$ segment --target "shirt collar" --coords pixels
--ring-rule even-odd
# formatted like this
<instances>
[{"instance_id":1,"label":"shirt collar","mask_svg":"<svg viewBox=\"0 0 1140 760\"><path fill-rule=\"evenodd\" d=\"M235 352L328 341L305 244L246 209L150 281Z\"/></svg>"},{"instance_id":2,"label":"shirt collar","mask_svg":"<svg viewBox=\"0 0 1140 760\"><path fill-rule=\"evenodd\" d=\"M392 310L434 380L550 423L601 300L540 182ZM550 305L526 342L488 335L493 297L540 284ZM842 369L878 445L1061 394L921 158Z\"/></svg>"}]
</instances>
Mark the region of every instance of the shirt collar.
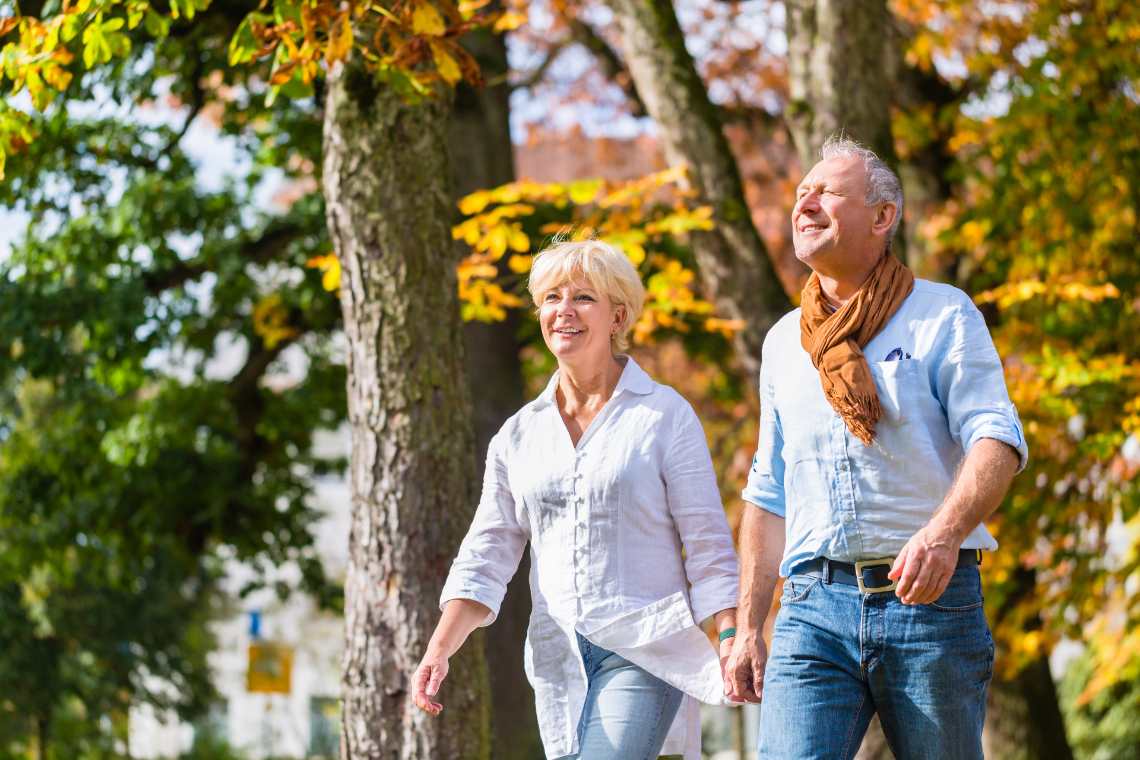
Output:
<instances>
[{"instance_id":1,"label":"shirt collar","mask_svg":"<svg viewBox=\"0 0 1140 760\"><path fill-rule=\"evenodd\" d=\"M625 365L611 398L615 398L625 390L637 395L647 395L653 391L655 384L653 380L637 363L630 355L618 355L619 360L625 358ZM538 401L540 406L553 405L556 400L556 394L559 378L559 371L555 370L546 387L536 400Z\"/></svg>"}]
</instances>

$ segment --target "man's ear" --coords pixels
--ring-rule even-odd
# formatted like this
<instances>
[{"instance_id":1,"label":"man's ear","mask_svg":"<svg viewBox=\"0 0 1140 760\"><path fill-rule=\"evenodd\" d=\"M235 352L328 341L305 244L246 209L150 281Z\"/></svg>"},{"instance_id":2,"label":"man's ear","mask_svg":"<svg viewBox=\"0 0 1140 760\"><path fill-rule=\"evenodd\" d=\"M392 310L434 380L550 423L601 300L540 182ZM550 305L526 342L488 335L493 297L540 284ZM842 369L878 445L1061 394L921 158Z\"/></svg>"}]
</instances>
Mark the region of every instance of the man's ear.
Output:
<instances>
[{"instance_id":1,"label":"man's ear","mask_svg":"<svg viewBox=\"0 0 1140 760\"><path fill-rule=\"evenodd\" d=\"M895 219L898 212L898 207L892 203L887 202L880 204L873 221L873 230L877 233L884 233L888 232Z\"/></svg>"}]
</instances>

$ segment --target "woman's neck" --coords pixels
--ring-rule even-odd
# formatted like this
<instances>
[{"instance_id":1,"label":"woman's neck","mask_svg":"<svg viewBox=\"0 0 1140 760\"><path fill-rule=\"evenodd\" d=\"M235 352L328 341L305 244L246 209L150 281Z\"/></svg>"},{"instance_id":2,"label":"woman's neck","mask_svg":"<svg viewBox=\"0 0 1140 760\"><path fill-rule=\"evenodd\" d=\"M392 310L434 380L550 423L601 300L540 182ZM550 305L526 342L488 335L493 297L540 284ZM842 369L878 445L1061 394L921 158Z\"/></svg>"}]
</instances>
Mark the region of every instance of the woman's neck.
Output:
<instances>
[{"instance_id":1,"label":"woman's neck","mask_svg":"<svg viewBox=\"0 0 1140 760\"><path fill-rule=\"evenodd\" d=\"M617 357L610 355L599 361L575 364L559 362L559 389L564 403L576 408L601 406L609 399L615 389L624 368L623 364Z\"/></svg>"}]
</instances>

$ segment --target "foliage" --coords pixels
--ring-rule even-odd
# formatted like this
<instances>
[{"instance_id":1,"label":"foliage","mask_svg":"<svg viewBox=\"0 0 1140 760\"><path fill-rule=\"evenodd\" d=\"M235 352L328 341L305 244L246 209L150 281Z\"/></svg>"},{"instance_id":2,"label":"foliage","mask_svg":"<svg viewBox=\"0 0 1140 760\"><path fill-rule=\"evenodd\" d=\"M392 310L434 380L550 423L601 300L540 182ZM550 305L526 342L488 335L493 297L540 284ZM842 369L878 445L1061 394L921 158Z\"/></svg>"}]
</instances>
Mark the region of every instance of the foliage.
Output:
<instances>
[{"instance_id":1,"label":"foliage","mask_svg":"<svg viewBox=\"0 0 1140 760\"><path fill-rule=\"evenodd\" d=\"M1044 655L1063 634L1075 638L1138 571L1136 553L1119 551L1135 539L1123 526L1138 515L1136 436L1140 428L1140 309L1140 263L1135 254L1140 196L1135 178L1140 170L1140 55L1140 15L1135 4L1103 1L1075 4L1053 0L1006 13L957 2L938 8L909 3L927 15L909 55L928 66L936 52L960 57L977 94L972 103L941 118L953 119L958 165L956 196L929 225L946 255L959 257L978 301L994 319L994 337L1005 360L1011 392L1026 425L1032 462L995 522L1002 547L986 575L1007 670ZM1139 610L1133 594L1123 610L1133 622Z\"/></svg>"},{"instance_id":2,"label":"foliage","mask_svg":"<svg viewBox=\"0 0 1140 760\"><path fill-rule=\"evenodd\" d=\"M255 7L245 2L229 4L238 7L236 28L230 28L227 63L231 68L263 60L272 61L265 81L250 81L254 92L266 92L266 105L272 105L276 97L301 98L313 95L313 83L324 69L346 59L355 48L376 77L409 98L430 96L437 90L447 91L461 81L482 83L478 63L458 41L465 33L488 26L499 32L515 28L525 20L524 14L486 9L491 0L464 0L457 5L453 0L266 0ZM12 96L27 93L35 110L42 111L80 74L128 56L135 46L170 35L171 25L201 19L212 0L172 0L157 5L145 0L66 0L46 3L41 15L0 16L0 65L0 86L10 81ZM6 101L0 104L0 179L8 156L24 150L35 137L34 121L26 112ZM235 8L222 5L216 15L234 14Z\"/></svg>"},{"instance_id":3,"label":"foliage","mask_svg":"<svg viewBox=\"0 0 1140 760\"><path fill-rule=\"evenodd\" d=\"M327 248L323 206L313 175L320 151L320 126L312 100L281 99L270 107L250 95L263 85L252 71L230 71L224 52L239 20L218 8L182 1L164 7L160 41L130 22L108 28L106 20L146 3L73 3L55 7L70 23L130 40L107 42L115 58L84 73L76 59L74 76L27 118L35 134L9 160L0 202L31 220L0 269L0 532L0 734L9 747L32 747L40 724L69 757L112 742L129 707L142 701L189 717L203 709L211 693L205 657L212 647L207 624L218 608L217 581L226 561L237 560L261 569L295 562L308 588L327 606L338 605L339 589L325 578L310 535L312 477L343 466L312 451L313 432L338 426L344 418L344 368L334 340L341 315L309 260ZM207 183L183 138L193 125L214 125L239 157L230 177ZM292 197L275 210L258 201L269 170L288 183ZM51 25L57 16L19 26ZM97 37L77 30L71 41Z\"/></svg>"},{"instance_id":4,"label":"foliage","mask_svg":"<svg viewBox=\"0 0 1140 760\"><path fill-rule=\"evenodd\" d=\"M528 274L533 256L542 247L534 242L560 235L575 239L594 237L620 247L643 275L648 295L644 312L634 327L633 340L643 344L658 330L686 333L695 328L728 337L742 325L714 317L713 306L694 291L694 273L686 251L678 246L691 231L712 229L711 208L692 205L692 192L684 188L684 166L623 182L583 179L568 183L538 183L522 181L470 194L459 202L460 211L469 216L452 230L456 239L462 239L473 251L459 264L459 284L464 318L486 321L504 320L507 309L527 304L522 276ZM508 253L506 274L498 265Z\"/></svg>"},{"instance_id":5,"label":"foliage","mask_svg":"<svg viewBox=\"0 0 1140 760\"><path fill-rule=\"evenodd\" d=\"M1140 637L1135 631L1126 634L1116 625L1108 625L1103 617L1098 623L1093 644L1069 665L1059 687L1068 736L1072 744L1074 756L1080 760L1124 760L1136 757L1140 747L1140 727L1135 718L1140 711Z\"/></svg>"}]
</instances>

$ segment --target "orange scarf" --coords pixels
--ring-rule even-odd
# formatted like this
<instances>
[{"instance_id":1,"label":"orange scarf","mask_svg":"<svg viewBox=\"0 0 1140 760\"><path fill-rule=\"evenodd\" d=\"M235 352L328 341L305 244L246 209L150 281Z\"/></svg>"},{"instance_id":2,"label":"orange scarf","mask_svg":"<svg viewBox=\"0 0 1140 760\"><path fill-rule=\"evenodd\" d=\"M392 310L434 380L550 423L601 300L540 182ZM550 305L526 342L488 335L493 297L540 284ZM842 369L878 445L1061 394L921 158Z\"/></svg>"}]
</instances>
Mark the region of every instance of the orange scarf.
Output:
<instances>
[{"instance_id":1,"label":"orange scarf","mask_svg":"<svg viewBox=\"0 0 1140 760\"><path fill-rule=\"evenodd\" d=\"M913 290L914 274L888 250L855 295L837 311L831 312L821 289L818 277L813 271L801 293L801 342L819 373L825 397L844 421L849 430L866 445L871 445L881 412L875 384L862 349L882 328Z\"/></svg>"}]
</instances>

